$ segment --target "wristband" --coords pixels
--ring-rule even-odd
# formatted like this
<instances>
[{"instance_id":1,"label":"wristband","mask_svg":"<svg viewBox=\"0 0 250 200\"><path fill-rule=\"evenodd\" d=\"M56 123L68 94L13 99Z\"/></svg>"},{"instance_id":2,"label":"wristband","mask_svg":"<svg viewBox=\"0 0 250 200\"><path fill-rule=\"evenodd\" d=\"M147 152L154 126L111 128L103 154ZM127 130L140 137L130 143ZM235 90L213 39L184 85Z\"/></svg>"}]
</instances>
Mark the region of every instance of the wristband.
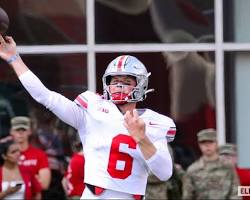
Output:
<instances>
[{"instance_id":1,"label":"wristband","mask_svg":"<svg viewBox=\"0 0 250 200\"><path fill-rule=\"evenodd\" d=\"M20 54L16 54L12 56L7 60L8 65L9 64L10 64L16 60L18 59L19 55Z\"/></svg>"}]
</instances>

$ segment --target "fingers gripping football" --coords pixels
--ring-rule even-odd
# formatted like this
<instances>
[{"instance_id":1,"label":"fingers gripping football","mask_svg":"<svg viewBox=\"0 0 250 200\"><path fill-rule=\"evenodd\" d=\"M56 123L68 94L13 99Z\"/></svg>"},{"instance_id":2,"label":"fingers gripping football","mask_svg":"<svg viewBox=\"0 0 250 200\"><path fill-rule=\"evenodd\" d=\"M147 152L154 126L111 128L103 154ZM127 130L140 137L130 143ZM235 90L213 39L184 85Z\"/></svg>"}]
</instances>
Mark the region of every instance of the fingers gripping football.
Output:
<instances>
[{"instance_id":1,"label":"fingers gripping football","mask_svg":"<svg viewBox=\"0 0 250 200\"><path fill-rule=\"evenodd\" d=\"M124 116L124 125L127 129L131 137L138 143L145 138L145 123L139 116L136 110L135 109L131 112L132 111L127 111Z\"/></svg>"}]
</instances>

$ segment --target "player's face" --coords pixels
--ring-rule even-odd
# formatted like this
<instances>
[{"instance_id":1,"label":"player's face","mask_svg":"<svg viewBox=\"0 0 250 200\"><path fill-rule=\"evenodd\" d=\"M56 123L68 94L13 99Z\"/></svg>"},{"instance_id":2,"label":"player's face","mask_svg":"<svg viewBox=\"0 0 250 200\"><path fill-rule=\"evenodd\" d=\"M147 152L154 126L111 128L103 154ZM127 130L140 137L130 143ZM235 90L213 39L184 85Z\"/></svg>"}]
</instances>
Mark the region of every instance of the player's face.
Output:
<instances>
[{"instance_id":1,"label":"player's face","mask_svg":"<svg viewBox=\"0 0 250 200\"><path fill-rule=\"evenodd\" d=\"M111 78L110 85L110 92L111 94L118 93L122 93L129 94L133 89L136 85L136 81L134 77L125 75L127 76L121 75L123 76L114 76Z\"/></svg>"},{"instance_id":2,"label":"player's face","mask_svg":"<svg viewBox=\"0 0 250 200\"><path fill-rule=\"evenodd\" d=\"M217 154L217 150L218 146L217 147L217 142L213 141L202 141L204 142L200 142L199 145L201 151L204 156L212 156L216 154Z\"/></svg>"},{"instance_id":3,"label":"player's face","mask_svg":"<svg viewBox=\"0 0 250 200\"><path fill-rule=\"evenodd\" d=\"M15 142L17 143L21 143L28 142L29 135L31 135L31 131L30 129L26 129L20 128L21 129L11 130L11 134L13 137Z\"/></svg>"}]
</instances>

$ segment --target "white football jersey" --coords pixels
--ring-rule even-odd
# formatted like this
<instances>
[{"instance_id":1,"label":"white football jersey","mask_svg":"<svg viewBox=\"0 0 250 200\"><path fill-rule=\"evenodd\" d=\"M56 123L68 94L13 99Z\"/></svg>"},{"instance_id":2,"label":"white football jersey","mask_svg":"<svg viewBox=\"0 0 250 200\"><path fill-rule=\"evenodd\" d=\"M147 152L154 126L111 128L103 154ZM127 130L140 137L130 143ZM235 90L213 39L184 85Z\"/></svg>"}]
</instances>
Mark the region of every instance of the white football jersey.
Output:
<instances>
[{"instance_id":1,"label":"white football jersey","mask_svg":"<svg viewBox=\"0 0 250 200\"><path fill-rule=\"evenodd\" d=\"M74 102L55 92L51 91L44 86L41 82L31 71L27 71L19 77L23 85L33 98L58 116L61 120L70 125L78 130L84 148L85 164L85 178L84 182L107 189L132 194L137 194L144 195L146 187L147 179L149 170L161 180L166 180L172 175L172 161L167 146L167 141L173 141L175 133L175 125L172 119L148 109L139 109L138 112L140 116L144 121L146 125L146 134L157 149L156 153L148 159L145 160L139 147L129 134L124 125L124 117L115 104L110 101L102 99L102 97L89 91L83 93L78 96Z\"/></svg>"},{"instance_id":2,"label":"white football jersey","mask_svg":"<svg viewBox=\"0 0 250 200\"><path fill-rule=\"evenodd\" d=\"M91 92L88 91L81 94L76 98L75 102L83 108L83 112L85 112L85 127L81 130L79 130L80 137L82 141L85 155L85 182L94 185L118 191L126 192L134 194L144 194L147 181L148 171L149 170L141 152L135 141L132 138L123 124L124 122L124 117L115 104L110 101L102 99L102 97ZM144 121L146 125L146 135L148 136L152 143L162 142L167 140L172 141L175 134L175 125L171 119L148 109L139 109L138 112L140 116Z\"/></svg>"}]
</instances>

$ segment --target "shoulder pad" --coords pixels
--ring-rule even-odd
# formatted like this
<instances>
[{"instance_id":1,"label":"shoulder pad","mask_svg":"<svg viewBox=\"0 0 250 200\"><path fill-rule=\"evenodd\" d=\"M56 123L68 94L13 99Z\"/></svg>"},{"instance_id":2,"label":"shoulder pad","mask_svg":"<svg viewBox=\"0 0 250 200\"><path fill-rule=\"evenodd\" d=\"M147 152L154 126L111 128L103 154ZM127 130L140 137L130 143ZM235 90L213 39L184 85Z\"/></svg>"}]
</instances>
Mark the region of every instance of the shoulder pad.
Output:
<instances>
[{"instance_id":1,"label":"shoulder pad","mask_svg":"<svg viewBox=\"0 0 250 200\"><path fill-rule=\"evenodd\" d=\"M75 103L85 109L87 109L90 102L92 102L97 101L97 100L102 98L101 96L95 93L90 91L85 91L87 92L84 92L78 95L74 101Z\"/></svg>"}]
</instances>

